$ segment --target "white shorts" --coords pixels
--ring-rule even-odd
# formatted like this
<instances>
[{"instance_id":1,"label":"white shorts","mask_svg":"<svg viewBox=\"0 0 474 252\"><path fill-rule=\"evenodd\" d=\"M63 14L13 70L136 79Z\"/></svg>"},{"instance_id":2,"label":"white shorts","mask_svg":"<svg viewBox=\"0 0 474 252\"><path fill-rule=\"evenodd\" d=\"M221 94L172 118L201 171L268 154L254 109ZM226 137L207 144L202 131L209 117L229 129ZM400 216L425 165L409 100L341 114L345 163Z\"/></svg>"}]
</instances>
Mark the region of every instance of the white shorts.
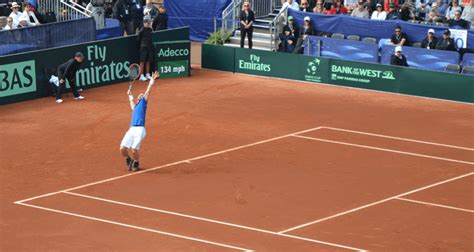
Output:
<instances>
[{"instance_id":1,"label":"white shorts","mask_svg":"<svg viewBox=\"0 0 474 252\"><path fill-rule=\"evenodd\" d=\"M146 134L146 132L145 127L139 126L133 126L128 130L123 138L120 146L122 147L131 148L137 150L139 150L141 142L145 138Z\"/></svg>"}]
</instances>

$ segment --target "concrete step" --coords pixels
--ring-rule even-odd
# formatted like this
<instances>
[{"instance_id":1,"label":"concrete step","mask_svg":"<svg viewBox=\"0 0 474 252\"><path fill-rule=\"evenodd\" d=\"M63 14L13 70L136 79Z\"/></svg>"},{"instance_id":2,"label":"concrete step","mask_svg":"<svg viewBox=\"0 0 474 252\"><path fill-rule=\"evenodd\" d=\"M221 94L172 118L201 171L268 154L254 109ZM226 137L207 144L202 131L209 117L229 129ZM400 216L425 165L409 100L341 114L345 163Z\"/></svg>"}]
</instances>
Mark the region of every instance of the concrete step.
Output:
<instances>
[{"instance_id":1,"label":"concrete step","mask_svg":"<svg viewBox=\"0 0 474 252\"><path fill-rule=\"evenodd\" d=\"M269 28L254 27L254 34L257 33L265 34L269 34L270 32ZM236 32L239 32L240 35L240 29L238 29L237 28Z\"/></svg>"},{"instance_id":2,"label":"concrete step","mask_svg":"<svg viewBox=\"0 0 474 252\"><path fill-rule=\"evenodd\" d=\"M254 43L253 48L254 49L259 50L270 51L270 47L266 47L256 46ZM226 44L223 46L235 47L239 48L240 46L240 41L239 44L231 43ZM246 45L245 48L248 48L247 42L245 45Z\"/></svg>"},{"instance_id":3,"label":"concrete step","mask_svg":"<svg viewBox=\"0 0 474 252\"><path fill-rule=\"evenodd\" d=\"M266 47L270 48L271 46L270 40L268 39L262 39L254 38L252 39L254 47L255 46L262 47ZM230 39L230 43L240 45L240 37L231 37ZM246 37L245 41L246 44L248 40Z\"/></svg>"},{"instance_id":4,"label":"concrete step","mask_svg":"<svg viewBox=\"0 0 474 252\"><path fill-rule=\"evenodd\" d=\"M271 38L271 37L269 33L270 32L264 33L257 32L254 30L253 34L253 38L256 38L270 40ZM240 30L237 30L235 33L234 37L240 37Z\"/></svg>"}]
</instances>

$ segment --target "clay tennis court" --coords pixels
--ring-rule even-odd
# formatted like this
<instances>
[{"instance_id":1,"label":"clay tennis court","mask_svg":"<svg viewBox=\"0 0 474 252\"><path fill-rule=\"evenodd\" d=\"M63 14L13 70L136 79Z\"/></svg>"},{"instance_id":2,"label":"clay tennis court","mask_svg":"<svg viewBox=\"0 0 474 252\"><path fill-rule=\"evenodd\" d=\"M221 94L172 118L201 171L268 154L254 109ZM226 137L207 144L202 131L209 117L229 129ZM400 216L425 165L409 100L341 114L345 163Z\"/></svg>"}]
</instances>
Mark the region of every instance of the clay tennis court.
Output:
<instances>
[{"instance_id":1,"label":"clay tennis court","mask_svg":"<svg viewBox=\"0 0 474 252\"><path fill-rule=\"evenodd\" d=\"M2 136L1 143L1 245L2 251L282 251L337 251L341 250L408 251L432 250L474 251L474 137L474 106L468 104L321 85L303 84L298 82L195 69L192 78L161 80L150 97L147 120L147 136L142 146L142 172L129 173L119 152L119 143L128 126L131 114L126 93L128 83L86 90L87 101L78 102L66 97L64 104L58 105L50 97L0 107ZM145 83L136 89L146 89Z\"/></svg>"}]
</instances>

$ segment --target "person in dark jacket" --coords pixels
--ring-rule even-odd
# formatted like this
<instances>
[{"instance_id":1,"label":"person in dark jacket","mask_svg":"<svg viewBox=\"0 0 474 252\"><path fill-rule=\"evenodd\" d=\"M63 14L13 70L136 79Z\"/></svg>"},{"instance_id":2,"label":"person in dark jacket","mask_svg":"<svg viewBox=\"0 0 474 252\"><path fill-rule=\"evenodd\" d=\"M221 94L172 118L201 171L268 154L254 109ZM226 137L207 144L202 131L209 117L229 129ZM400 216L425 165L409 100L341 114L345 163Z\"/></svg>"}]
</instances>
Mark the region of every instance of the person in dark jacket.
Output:
<instances>
[{"instance_id":1,"label":"person in dark jacket","mask_svg":"<svg viewBox=\"0 0 474 252\"><path fill-rule=\"evenodd\" d=\"M392 34L391 41L390 39L391 44L396 45L405 46L409 45L407 34L403 32L402 31L400 26L398 26L395 28L395 32L393 36Z\"/></svg>"},{"instance_id":2,"label":"person in dark jacket","mask_svg":"<svg viewBox=\"0 0 474 252\"><path fill-rule=\"evenodd\" d=\"M245 38L247 35L248 41L248 45L251 50L253 46L252 38L253 32L253 24L255 21L255 17L250 5L250 2L244 2L243 9L240 14L240 30L241 36L240 47L243 48L245 43Z\"/></svg>"},{"instance_id":3,"label":"person in dark jacket","mask_svg":"<svg viewBox=\"0 0 474 252\"><path fill-rule=\"evenodd\" d=\"M132 29L132 25L130 13L129 9L129 5L124 1L126 0L118 0L115 4L113 8L113 12L114 18L118 20L119 22L120 28L123 34L124 30L127 34L127 35L131 35L133 34Z\"/></svg>"},{"instance_id":4,"label":"person in dark jacket","mask_svg":"<svg viewBox=\"0 0 474 252\"><path fill-rule=\"evenodd\" d=\"M164 30L168 29L168 15L167 15L165 7L162 5L161 5L158 10L159 13L157 14L153 20L153 25L152 23L153 30L157 31Z\"/></svg>"},{"instance_id":5,"label":"person in dark jacket","mask_svg":"<svg viewBox=\"0 0 474 252\"><path fill-rule=\"evenodd\" d=\"M152 33L153 31L151 27L152 21L149 16L145 16L143 23L143 28L139 32L137 36L137 41L140 45L140 65L141 73L140 80L142 81L151 80L150 71L150 62L153 60L154 52L152 41Z\"/></svg>"},{"instance_id":6,"label":"person in dark jacket","mask_svg":"<svg viewBox=\"0 0 474 252\"><path fill-rule=\"evenodd\" d=\"M284 52L286 52L287 41L291 36L295 41L293 42L297 41L299 34L299 28L295 25L293 16L289 16L288 19L288 24L283 27L283 31L279 36L281 42L279 46L279 50L277 51Z\"/></svg>"},{"instance_id":7,"label":"person in dark jacket","mask_svg":"<svg viewBox=\"0 0 474 252\"><path fill-rule=\"evenodd\" d=\"M295 48L294 53L302 53L303 51L304 46L303 44L307 37L307 36L311 36L315 35L315 32L312 25L311 20L309 16L306 16L304 19L304 23L302 27L300 28L300 32Z\"/></svg>"},{"instance_id":8,"label":"person in dark jacket","mask_svg":"<svg viewBox=\"0 0 474 252\"><path fill-rule=\"evenodd\" d=\"M68 81L75 100L81 100L86 99L80 95L77 89L76 84L76 73L79 67L83 61L83 55L81 52L77 52L74 58L70 59L64 63L59 66L57 72L59 83L56 94L56 103L62 103L63 101L61 97L64 88L66 84L66 80Z\"/></svg>"},{"instance_id":9,"label":"person in dark jacket","mask_svg":"<svg viewBox=\"0 0 474 252\"><path fill-rule=\"evenodd\" d=\"M421 48L432 49L436 49L436 47L438 40L435 35L435 31L432 29L430 29L429 28L427 37L425 37L421 43Z\"/></svg>"},{"instance_id":10,"label":"person in dark jacket","mask_svg":"<svg viewBox=\"0 0 474 252\"><path fill-rule=\"evenodd\" d=\"M454 28L469 29L470 23L465 20L461 18L461 12L459 11L455 11L455 16L452 20L451 18L448 22L449 26L450 27Z\"/></svg>"},{"instance_id":11,"label":"person in dark jacket","mask_svg":"<svg viewBox=\"0 0 474 252\"><path fill-rule=\"evenodd\" d=\"M389 10L388 14L387 12L386 20L397 20L401 19L401 15L397 8L396 8L395 4L391 4Z\"/></svg>"},{"instance_id":12,"label":"person in dark jacket","mask_svg":"<svg viewBox=\"0 0 474 252\"><path fill-rule=\"evenodd\" d=\"M395 52L391 57L390 65L401 66L408 67L407 59L406 58L402 53L402 47L400 46L396 46L395 48Z\"/></svg>"},{"instance_id":13,"label":"person in dark jacket","mask_svg":"<svg viewBox=\"0 0 474 252\"><path fill-rule=\"evenodd\" d=\"M143 18L144 18L142 1L140 0L130 0L130 11L132 22L132 30L134 35L138 30L139 32L143 26Z\"/></svg>"},{"instance_id":14,"label":"person in dark jacket","mask_svg":"<svg viewBox=\"0 0 474 252\"><path fill-rule=\"evenodd\" d=\"M443 50L452 51L456 51L454 39L450 38L450 31L451 30L447 29L443 32L443 36L442 39L438 40L436 47L437 50Z\"/></svg>"}]
</instances>

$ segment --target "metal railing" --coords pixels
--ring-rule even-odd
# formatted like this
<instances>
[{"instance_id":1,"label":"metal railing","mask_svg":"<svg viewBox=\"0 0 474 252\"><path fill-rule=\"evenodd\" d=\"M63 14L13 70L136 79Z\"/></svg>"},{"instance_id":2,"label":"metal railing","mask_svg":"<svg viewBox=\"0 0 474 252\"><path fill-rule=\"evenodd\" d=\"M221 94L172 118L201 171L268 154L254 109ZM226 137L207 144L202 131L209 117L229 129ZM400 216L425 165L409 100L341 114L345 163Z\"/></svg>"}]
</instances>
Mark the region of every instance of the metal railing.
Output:
<instances>
[{"instance_id":1,"label":"metal railing","mask_svg":"<svg viewBox=\"0 0 474 252\"><path fill-rule=\"evenodd\" d=\"M238 28L239 24L238 20L239 18L240 13L242 4L242 0L233 0L224 10L222 13L221 33L222 37L222 41L225 42L225 34L228 32L233 32Z\"/></svg>"},{"instance_id":2,"label":"metal railing","mask_svg":"<svg viewBox=\"0 0 474 252\"><path fill-rule=\"evenodd\" d=\"M282 32L283 27L287 20L288 12L288 6L285 7L285 8L280 11L270 24L269 29L270 29L271 49L272 51L276 49L278 47L279 37L278 35Z\"/></svg>"},{"instance_id":3,"label":"metal railing","mask_svg":"<svg viewBox=\"0 0 474 252\"><path fill-rule=\"evenodd\" d=\"M76 4L70 1L60 0L38 0L38 7L39 5L38 11L43 14L52 13L56 14L56 21L63 21L89 17L91 16L92 12L88 10L84 7Z\"/></svg>"}]
</instances>

